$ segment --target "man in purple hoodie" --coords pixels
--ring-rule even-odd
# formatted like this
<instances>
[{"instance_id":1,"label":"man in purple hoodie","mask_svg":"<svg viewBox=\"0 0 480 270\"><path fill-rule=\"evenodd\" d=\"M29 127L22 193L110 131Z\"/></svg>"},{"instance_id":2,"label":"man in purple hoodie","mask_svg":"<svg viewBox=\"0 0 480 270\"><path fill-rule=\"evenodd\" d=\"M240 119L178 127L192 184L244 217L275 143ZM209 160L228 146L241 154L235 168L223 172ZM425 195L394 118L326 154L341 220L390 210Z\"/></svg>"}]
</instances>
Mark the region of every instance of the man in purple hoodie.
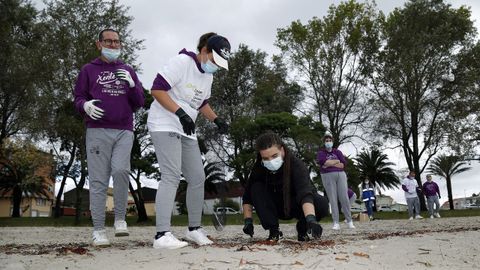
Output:
<instances>
[{"instance_id":1,"label":"man in purple hoodie","mask_svg":"<svg viewBox=\"0 0 480 270\"><path fill-rule=\"evenodd\" d=\"M144 104L143 88L134 70L129 66L118 60L121 50L121 42L118 32L113 29L104 29L99 34L96 46L102 55L91 62L83 66L78 76L74 94L75 98L74 102L76 110L83 115L86 125L86 147L89 178L90 206L94 229L93 234L93 245L98 246L106 246L110 245L105 229L105 210L107 194L110 178L112 176L114 188L115 236L125 236L129 235L125 219L128 195L130 164L130 155L133 143L133 112Z\"/></svg>"},{"instance_id":2,"label":"man in purple hoodie","mask_svg":"<svg viewBox=\"0 0 480 270\"><path fill-rule=\"evenodd\" d=\"M439 188L437 184L432 180L432 176L430 174L426 176L427 180L423 185L423 191L427 199L428 210L430 215L430 219L435 217L440 218L439 211L440 207L439 198L441 198ZM434 203L436 207L434 208Z\"/></svg>"}]
</instances>

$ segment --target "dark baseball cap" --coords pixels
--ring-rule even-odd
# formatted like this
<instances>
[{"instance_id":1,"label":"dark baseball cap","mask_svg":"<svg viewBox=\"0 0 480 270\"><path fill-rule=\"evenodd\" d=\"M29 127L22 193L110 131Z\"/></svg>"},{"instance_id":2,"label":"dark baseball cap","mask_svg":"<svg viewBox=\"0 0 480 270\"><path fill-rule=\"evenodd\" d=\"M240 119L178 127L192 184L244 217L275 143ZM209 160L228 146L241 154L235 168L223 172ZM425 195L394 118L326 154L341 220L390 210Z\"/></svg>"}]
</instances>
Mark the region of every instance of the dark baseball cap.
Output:
<instances>
[{"instance_id":1,"label":"dark baseball cap","mask_svg":"<svg viewBox=\"0 0 480 270\"><path fill-rule=\"evenodd\" d=\"M228 70L228 58L229 60L231 54L230 51L231 47L229 42L225 37L218 35L214 35L207 40L207 48L212 51L214 60L217 65Z\"/></svg>"}]
</instances>

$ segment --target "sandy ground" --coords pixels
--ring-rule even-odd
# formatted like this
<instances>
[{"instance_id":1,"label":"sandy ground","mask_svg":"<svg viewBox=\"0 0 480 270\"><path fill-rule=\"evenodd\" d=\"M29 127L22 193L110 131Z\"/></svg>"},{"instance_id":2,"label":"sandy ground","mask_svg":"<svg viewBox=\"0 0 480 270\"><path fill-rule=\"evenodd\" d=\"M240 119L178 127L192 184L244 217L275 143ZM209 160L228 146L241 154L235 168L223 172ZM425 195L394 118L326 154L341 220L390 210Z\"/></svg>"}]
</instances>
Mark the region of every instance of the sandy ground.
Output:
<instances>
[{"instance_id":1,"label":"sandy ground","mask_svg":"<svg viewBox=\"0 0 480 270\"><path fill-rule=\"evenodd\" d=\"M340 232L331 231L331 224L322 224L325 230L321 240L304 243L296 242L295 224L280 225L285 237L280 243L272 244L264 240L268 233L258 225L255 226L255 237L251 239L243 234L240 226L227 226L223 232L216 232L212 226L206 228L215 242L214 246L202 247L192 245L176 250L156 250L152 248L152 239L155 231L154 227L130 227L130 237L114 238L112 228L108 228L109 238L113 244L107 248L95 248L90 245L91 228L63 227L31 227L23 228L0 227L0 269L175 269L362 269L480 269L480 217L449 218L414 220L378 220L362 223L357 222L355 230L347 229L344 223ZM173 233L179 238L183 237L185 228L173 227Z\"/></svg>"}]
</instances>

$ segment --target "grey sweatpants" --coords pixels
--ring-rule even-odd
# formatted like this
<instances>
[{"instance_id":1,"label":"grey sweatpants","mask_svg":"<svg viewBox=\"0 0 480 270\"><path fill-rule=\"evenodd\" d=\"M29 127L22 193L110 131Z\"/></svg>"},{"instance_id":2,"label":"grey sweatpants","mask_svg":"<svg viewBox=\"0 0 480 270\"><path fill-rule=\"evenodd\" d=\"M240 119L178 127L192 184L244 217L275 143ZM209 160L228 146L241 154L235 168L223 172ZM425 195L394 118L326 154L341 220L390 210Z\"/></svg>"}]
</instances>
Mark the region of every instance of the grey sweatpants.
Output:
<instances>
[{"instance_id":1,"label":"grey sweatpants","mask_svg":"<svg viewBox=\"0 0 480 270\"><path fill-rule=\"evenodd\" d=\"M427 196L427 202L429 214L431 216L435 214L435 213L439 213L440 207L439 199L437 195L433 195L435 196ZM435 210L434 205L435 203L436 208Z\"/></svg>"},{"instance_id":2,"label":"grey sweatpants","mask_svg":"<svg viewBox=\"0 0 480 270\"><path fill-rule=\"evenodd\" d=\"M97 128L88 128L86 132L86 140L87 160L89 180L90 208L93 222L94 230L100 230L104 229L105 217L105 211L108 185L111 175L113 179L113 184L114 206L115 220L125 220L128 195L130 166L130 156L133 143L133 132L128 130L124 130Z\"/></svg>"},{"instance_id":3,"label":"grey sweatpants","mask_svg":"<svg viewBox=\"0 0 480 270\"><path fill-rule=\"evenodd\" d=\"M409 217L416 217L414 216L420 215L420 204L419 199L418 197L415 197L411 198L406 198L407 205L408 207L408 211Z\"/></svg>"},{"instance_id":4,"label":"grey sweatpants","mask_svg":"<svg viewBox=\"0 0 480 270\"><path fill-rule=\"evenodd\" d=\"M332 172L321 174L321 177L323 185L327 194L331 209L333 222L335 223L339 223L339 215L338 202L340 202L343 214L344 214L347 221L348 222L352 221L350 207L351 207L350 202L348 195L347 178L345 172Z\"/></svg>"},{"instance_id":5,"label":"grey sweatpants","mask_svg":"<svg viewBox=\"0 0 480 270\"><path fill-rule=\"evenodd\" d=\"M201 225L202 210L204 201L204 187L205 175L199 147L197 140L190 139L174 132L150 132L154 146L161 174L155 201L156 217L156 228L157 232L170 231L171 218L176 192L181 179L182 173L187 183L187 188L186 201L188 212L189 227L195 227Z\"/></svg>"}]
</instances>

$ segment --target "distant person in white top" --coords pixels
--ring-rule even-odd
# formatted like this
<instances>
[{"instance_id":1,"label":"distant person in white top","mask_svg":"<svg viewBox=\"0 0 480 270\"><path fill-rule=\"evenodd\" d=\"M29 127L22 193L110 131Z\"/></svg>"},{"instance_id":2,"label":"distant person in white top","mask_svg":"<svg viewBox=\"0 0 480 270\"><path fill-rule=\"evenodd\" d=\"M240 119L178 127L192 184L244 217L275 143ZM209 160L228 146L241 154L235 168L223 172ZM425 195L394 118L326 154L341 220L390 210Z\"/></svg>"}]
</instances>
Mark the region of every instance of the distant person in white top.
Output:
<instances>
[{"instance_id":1,"label":"distant person in white top","mask_svg":"<svg viewBox=\"0 0 480 270\"><path fill-rule=\"evenodd\" d=\"M414 171L410 171L409 175L405 178L403 179L402 184L402 188L405 192L405 196L407 203L408 207L409 219L412 220L415 218L418 219L424 218L420 215L420 202L417 193L417 191L421 191L415 178L415 173Z\"/></svg>"},{"instance_id":2,"label":"distant person in white top","mask_svg":"<svg viewBox=\"0 0 480 270\"><path fill-rule=\"evenodd\" d=\"M153 247L157 248L174 249L186 246L187 242L178 240L170 231L171 218L176 192L183 174L188 184L186 198L189 225L184 237L188 240L199 245L208 245L213 243L205 234L201 227L202 208L204 201L204 187L205 175L199 147L195 131L195 121L199 112L209 120L214 122L218 127L218 133L223 134L228 133L228 126L225 121L218 117L208 103L210 97L213 78L212 74L221 68L228 69L228 59L230 55L230 44L226 38L215 33L206 33L199 38L198 53L193 52L182 49L177 56L173 57L164 68L159 71L153 83L151 92L154 99L149 112L147 123L154 146L161 174L156 197L156 234Z\"/></svg>"}]
</instances>

